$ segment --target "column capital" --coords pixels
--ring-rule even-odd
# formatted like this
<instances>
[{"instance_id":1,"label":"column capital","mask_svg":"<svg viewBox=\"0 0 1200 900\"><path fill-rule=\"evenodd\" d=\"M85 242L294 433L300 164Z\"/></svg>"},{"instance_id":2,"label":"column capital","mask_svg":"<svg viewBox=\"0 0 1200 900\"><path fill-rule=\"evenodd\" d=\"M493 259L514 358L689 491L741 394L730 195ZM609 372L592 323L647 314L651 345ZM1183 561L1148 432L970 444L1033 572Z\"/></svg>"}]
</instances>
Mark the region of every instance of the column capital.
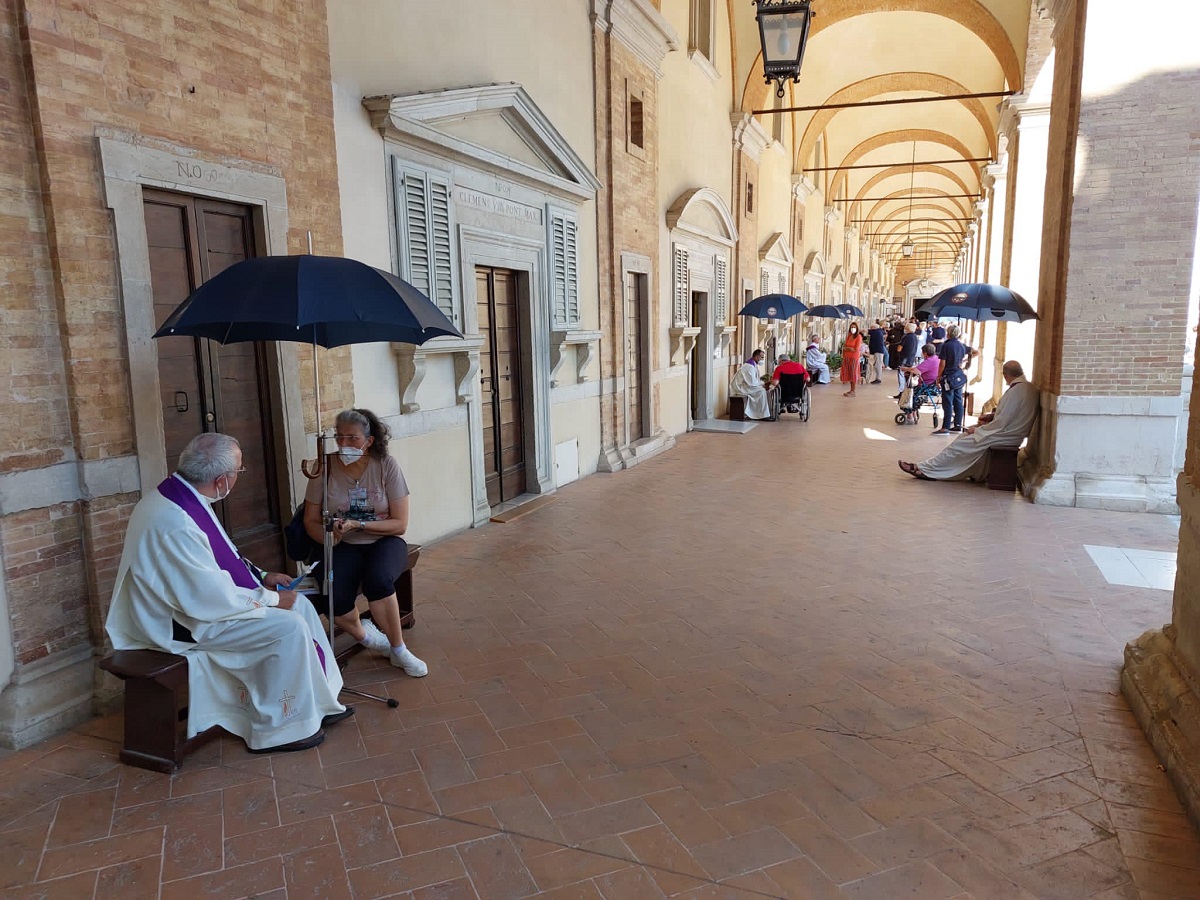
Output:
<instances>
[{"instance_id":1,"label":"column capital","mask_svg":"<svg viewBox=\"0 0 1200 900\"><path fill-rule=\"evenodd\" d=\"M792 176L792 191L797 201L803 203L819 192L815 183L802 174Z\"/></svg>"}]
</instances>

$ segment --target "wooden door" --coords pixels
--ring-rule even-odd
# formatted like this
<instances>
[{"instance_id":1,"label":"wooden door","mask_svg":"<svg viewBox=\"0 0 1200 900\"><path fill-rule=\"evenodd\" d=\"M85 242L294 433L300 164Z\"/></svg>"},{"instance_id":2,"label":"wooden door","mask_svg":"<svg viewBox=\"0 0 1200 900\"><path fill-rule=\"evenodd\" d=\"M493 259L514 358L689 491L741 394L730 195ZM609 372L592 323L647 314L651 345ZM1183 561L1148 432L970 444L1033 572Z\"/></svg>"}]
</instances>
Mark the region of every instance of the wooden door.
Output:
<instances>
[{"instance_id":1,"label":"wooden door","mask_svg":"<svg viewBox=\"0 0 1200 900\"><path fill-rule=\"evenodd\" d=\"M238 550L261 566L276 571L284 568L276 449L270 413L266 344L250 343L221 346L212 341L179 336L156 341L167 464L172 471L184 446L200 431L219 431L239 439L245 471L231 497L213 508ZM161 323L194 288L231 265L254 254L253 221L249 207L148 190L143 193L156 327Z\"/></svg>"},{"instance_id":2,"label":"wooden door","mask_svg":"<svg viewBox=\"0 0 1200 900\"><path fill-rule=\"evenodd\" d=\"M523 378L517 274L509 270L478 267L476 271L479 332L487 338L481 352L482 417L485 478L489 505L496 506L523 494L526 489Z\"/></svg>"},{"instance_id":3,"label":"wooden door","mask_svg":"<svg viewBox=\"0 0 1200 900\"><path fill-rule=\"evenodd\" d=\"M639 284L639 277L637 273L627 272L625 288L626 344L626 388L629 401L628 426L630 444L644 437L642 419L641 350L641 326Z\"/></svg>"}]
</instances>

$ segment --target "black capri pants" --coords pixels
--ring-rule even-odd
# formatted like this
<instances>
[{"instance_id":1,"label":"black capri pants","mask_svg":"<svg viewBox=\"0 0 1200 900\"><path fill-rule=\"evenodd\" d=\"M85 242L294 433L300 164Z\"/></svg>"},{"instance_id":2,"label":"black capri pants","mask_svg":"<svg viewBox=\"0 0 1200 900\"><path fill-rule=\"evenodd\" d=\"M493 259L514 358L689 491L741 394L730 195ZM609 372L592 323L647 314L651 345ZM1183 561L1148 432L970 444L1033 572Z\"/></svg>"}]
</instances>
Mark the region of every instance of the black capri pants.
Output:
<instances>
[{"instance_id":1,"label":"black capri pants","mask_svg":"<svg viewBox=\"0 0 1200 900\"><path fill-rule=\"evenodd\" d=\"M343 616L354 608L358 594L362 593L370 603L381 600L395 593L395 581L406 571L408 562L408 548L406 542L398 536L385 536L369 544L353 544L342 541L333 548L334 579L333 590L335 616Z\"/></svg>"}]
</instances>

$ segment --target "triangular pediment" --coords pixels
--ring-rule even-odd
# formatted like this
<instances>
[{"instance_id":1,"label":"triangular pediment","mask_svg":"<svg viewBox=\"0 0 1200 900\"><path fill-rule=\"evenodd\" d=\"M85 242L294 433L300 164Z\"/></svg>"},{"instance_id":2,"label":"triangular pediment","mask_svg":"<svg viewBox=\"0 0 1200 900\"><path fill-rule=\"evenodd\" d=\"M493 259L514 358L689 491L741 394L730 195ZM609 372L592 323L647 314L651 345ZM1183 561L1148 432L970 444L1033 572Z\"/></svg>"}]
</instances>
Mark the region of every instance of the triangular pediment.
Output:
<instances>
[{"instance_id":1,"label":"triangular pediment","mask_svg":"<svg viewBox=\"0 0 1200 900\"><path fill-rule=\"evenodd\" d=\"M783 266L790 267L793 262L793 255L785 237L781 232L774 232L762 246L760 250L760 263L768 262Z\"/></svg>"},{"instance_id":2,"label":"triangular pediment","mask_svg":"<svg viewBox=\"0 0 1200 900\"><path fill-rule=\"evenodd\" d=\"M833 271L831 278L832 282L844 285L845 281L844 267L841 265L837 265Z\"/></svg>"},{"instance_id":3,"label":"triangular pediment","mask_svg":"<svg viewBox=\"0 0 1200 900\"><path fill-rule=\"evenodd\" d=\"M581 158L519 83L507 83L409 94L382 95L363 99L375 127L389 140L419 145L483 168L581 198L591 198L601 185Z\"/></svg>"}]
</instances>

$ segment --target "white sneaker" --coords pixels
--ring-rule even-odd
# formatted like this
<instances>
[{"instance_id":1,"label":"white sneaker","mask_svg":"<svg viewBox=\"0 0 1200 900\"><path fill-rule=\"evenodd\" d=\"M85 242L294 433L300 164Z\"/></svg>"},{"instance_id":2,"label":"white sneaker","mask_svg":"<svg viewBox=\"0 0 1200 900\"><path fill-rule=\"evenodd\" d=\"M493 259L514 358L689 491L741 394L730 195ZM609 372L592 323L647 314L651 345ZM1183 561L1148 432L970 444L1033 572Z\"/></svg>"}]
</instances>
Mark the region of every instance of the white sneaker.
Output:
<instances>
[{"instance_id":1,"label":"white sneaker","mask_svg":"<svg viewBox=\"0 0 1200 900\"><path fill-rule=\"evenodd\" d=\"M398 649L392 648L390 652L390 660L392 665L403 669L407 675L416 678L427 676L428 666L405 646Z\"/></svg>"},{"instance_id":2,"label":"white sneaker","mask_svg":"<svg viewBox=\"0 0 1200 900\"><path fill-rule=\"evenodd\" d=\"M388 656L391 651L390 641L371 620L364 620L359 621L365 633L360 643L373 653L382 656Z\"/></svg>"}]
</instances>

